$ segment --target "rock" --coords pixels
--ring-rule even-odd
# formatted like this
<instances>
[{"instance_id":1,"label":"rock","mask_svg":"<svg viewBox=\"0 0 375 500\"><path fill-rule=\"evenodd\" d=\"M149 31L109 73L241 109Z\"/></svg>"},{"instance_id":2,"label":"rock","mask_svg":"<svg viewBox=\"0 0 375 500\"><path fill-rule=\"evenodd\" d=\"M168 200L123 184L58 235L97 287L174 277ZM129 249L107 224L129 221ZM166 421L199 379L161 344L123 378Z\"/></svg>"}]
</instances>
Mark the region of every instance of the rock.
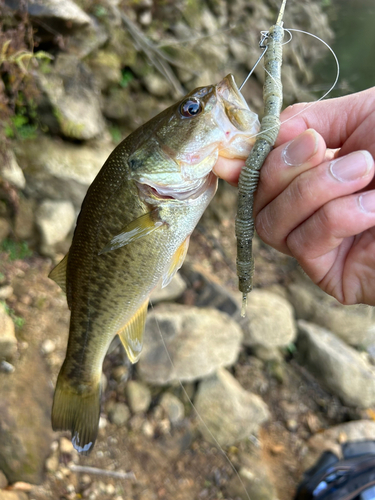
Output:
<instances>
[{"instance_id":1,"label":"rock","mask_svg":"<svg viewBox=\"0 0 375 500\"><path fill-rule=\"evenodd\" d=\"M137 381L131 380L126 384L126 390L127 400L131 410L134 413L141 413L147 411L150 405L151 401L151 393L149 389L146 385L142 383Z\"/></svg>"},{"instance_id":2,"label":"rock","mask_svg":"<svg viewBox=\"0 0 375 500\"><path fill-rule=\"evenodd\" d=\"M159 385L165 385L177 380L186 381L193 381L213 373L217 368L234 364L238 356L242 338L242 333L238 324L227 315L213 309L201 309L174 304L160 305L160 306L149 314L146 323L144 339L144 351L139 361L138 368L141 377L148 382ZM170 361L163 342L160 336L160 331L164 338L173 366Z\"/></svg>"},{"instance_id":3,"label":"rock","mask_svg":"<svg viewBox=\"0 0 375 500\"><path fill-rule=\"evenodd\" d=\"M184 418L185 414L184 406L182 402L178 398L172 394L166 391L162 396L159 404L162 408L172 424L176 424Z\"/></svg>"},{"instance_id":4,"label":"rock","mask_svg":"<svg viewBox=\"0 0 375 500\"><path fill-rule=\"evenodd\" d=\"M150 297L150 301L153 305L160 302L173 301L180 297L186 289L186 284L182 277L181 277L180 273L176 273L169 284L163 288L161 287L162 283L160 282L156 289L155 288Z\"/></svg>"},{"instance_id":5,"label":"rock","mask_svg":"<svg viewBox=\"0 0 375 500\"><path fill-rule=\"evenodd\" d=\"M52 21L64 21L66 25L71 25L75 27L79 27L84 25L90 23L90 17L75 3L71 0L65 0L62 2L59 0L30 0L26 6L27 11L31 16L39 19L43 19L43 22L48 24ZM14 9L18 9L21 2L18 0L6 0L5 4Z\"/></svg>"},{"instance_id":6,"label":"rock","mask_svg":"<svg viewBox=\"0 0 375 500\"><path fill-rule=\"evenodd\" d=\"M260 397L245 390L242 387L232 375L226 369L219 369L215 374L205 379L200 383L195 401L196 409L207 427L221 446L232 445L257 433L260 425L269 418L269 412L267 406ZM205 438L210 442L214 443L213 439L204 426L202 426L201 431Z\"/></svg>"},{"instance_id":7,"label":"rock","mask_svg":"<svg viewBox=\"0 0 375 500\"><path fill-rule=\"evenodd\" d=\"M50 339L45 339L47 340L43 341L41 348L42 353L46 355L50 354L55 351L56 347L56 343L54 341Z\"/></svg>"},{"instance_id":8,"label":"rock","mask_svg":"<svg viewBox=\"0 0 375 500\"><path fill-rule=\"evenodd\" d=\"M296 329L294 320L293 309L287 300L273 293L263 290L253 290L248 299L248 304L246 312L246 317L241 319L240 323L244 332L244 338L243 343L247 346L255 346L259 345L272 348L287 345L295 339L296 333Z\"/></svg>"},{"instance_id":9,"label":"rock","mask_svg":"<svg viewBox=\"0 0 375 500\"><path fill-rule=\"evenodd\" d=\"M306 456L304 463L304 469L311 467L325 450L331 451L341 458L342 458L341 445L346 442L371 440L371 441L375 440L375 422L368 420L358 420L341 424L313 435L308 442L309 453Z\"/></svg>"},{"instance_id":10,"label":"rock","mask_svg":"<svg viewBox=\"0 0 375 500\"><path fill-rule=\"evenodd\" d=\"M4 360L3 359L0 363L0 372L7 373L12 373L15 371L15 367L10 363Z\"/></svg>"},{"instance_id":11,"label":"rock","mask_svg":"<svg viewBox=\"0 0 375 500\"><path fill-rule=\"evenodd\" d=\"M49 255L56 244L65 240L65 239L73 228L75 221L75 210L73 204L69 201L62 201L44 200L38 208L36 214L36 223L40 231L42 243L41 248L42 252Z\"/></svg>"},{"instance_id":12,"label":"rock","mask_svg":"<svg viewBox=\"0 0 375 500\"><path fill-rule=\"evenodd\" d=\"M52 139L41 135L37 140L24 141L18 144L18 148L16 152L18 160L23 167L27 183L26 191L30 198L58 200L70 200L76 208L80 208L83 199L89 186L113 149L110 145L99 144L98 147L80 146Z\"/></svg>"},{"instance_id":13,"label":"rock","mask_svg":"<svg viewBox=\"0 0 375 500\"><path fill-rule=\"evenodd\" d=\"M11 150L7 150L3 165L0 171L1 177L18 188L20 189L24 189L26 184L25 178L22 170L18 164L14 152Z\"/></svg>"},{"instance_id":14,"label":"rock","mask_svg":"<svg viewBox=\"0 0 375 500\"><path fill-rule=\"evenodd\" d=\"M50 472L55 472L58 470L59 466L59 458L57 453L55 452L46 460L45 465L46 470Z\"/></svg>"},{"instance_id":15,"label":"rock","mask_svg":"<svg viewBox=\"0 0 375 500\"><path fill-rule=\"evenodd\" d=\"M126 424L130 417L130 412L128 407L123 403L115 403L111 408L109 413L109 417L111 422L118 426L122 426Z\"/></svg>"},{"instance_id":16,"label":"rock","mask_svg":"<svg viewBox=\"0 0 375 500\"><path fill-rule=\"evenodd\" d=\"M295 310L296 317L324 327L331 331L347 343L354 346L364 344L373 339L375 328L375 309L365 305L353 305L349 306L340 304L337 300L326 294L314 285L301 278L301 281L290 285L288 289L291 302Z\"/></svg>"},{"instance_id":17,"label":"rock","mask_svg":"<svg viewBox=\"0 0 375 500\"><path fill-rule=\"evenodd\" d=\"M144 78L144 82L147 89L150 93L157 97L162 97L170 94L171 90L170 83L163 77L158 74L154 73L148 73Z\"/></svg>"},{"instance_id":18,"label":"rock","mask_svg":"<svg viewBox=\"0 0 375 500\"><path fill-rule=\"evenodd\" d=\"M6 488L8 484L8 481L6 477L2 471L0 471L0 490Z\"/></svg>"},{"instance_id":19,"label":"rock","mask_svg":"<svg viewBox=\"0 0 375 500\"><path fill-rule=\"evenodd\" d=\"M242 485L237 475L233 475L231 479L225 487L228 495L232 498L247 500L251 497L251 500L277 500L277 496L275 488L271 481L267 465L263 462L259 456L254 456L246 455L246 466L241 466L238 472L243 484Z\"/></svg>"},{"instance_id":20,"label":"rock","mask_svg":"<svg viewBox=\"0 0 375 500\"><path fill-rule=\"evenodd\" d=\"M113 368L111 372L111 375L114 380L119 383L122 382L126 382L128 379L130 375L129 368L128 366L121 365Z\"/></svg>"},{"instance_id":21,"label":"rock","mask_svg":"<svg viewBox=\"0 0 375 500\"><path fill-rule=\"evenodd\" d=\"M0 300L6 300L8 299L12 296L14 291L12 286L10 285L6 285L1 287L0 288ZM1 241L1 237L0 239Z\"/></svg>"},{"instance_id":22,"label":"rock","mask_svg":"<svg viewBox=\"0 0 375 500\"><path fill-rule=\"evenodd\" d=\"M344 404L361 408L367 408L375 404L375 369L356 351L347 345L332 333L321 327L299 319L298 324L299 333L297 347L302 364L314 373L320 382L324 385L334 394L340 397Z\"/></svg>"},{"instance_id":23,"label":"rock","mask_svg":"<svg viewBox=\"0 0 375 500\"><path fill-rule=\"evenodd\" d=\"M91 69L95 77L98 87L103 90L107 89L112 84L118 84L122 78L121 67L122 67L121 60L117 54L108 50L99 50L94 53L87 62Z\"/></svg>"},{"instance_id":24,"label":"rock","mask_svg":"<svg viewBox=\"0 0 375 500\"><path fill-rule=\"evenodd\" d=\"M23 481L16 481L12 486L13 489L16 490L26 492L30 492L34 487L34 485L27 483Z\"/></svg>"},{"instance_id":25,"label":"rock","mask_svg":"<svg viewBox=\"0 0 375 500\"><path fill-rule=\"evenodd\" d=\"M0 218L0 241L2 241L8 237L11 231L11 228L9 223L5 218L1 217Z\"/></svg>"},{"instance_id":26,"label":"rock","mask_svg":"<svg viewBox=\"0 0 375 500\"><path fill-rule=\"evenodd\" d=\"M42 89L48 98L53 108L54 113L63 135L69 138L83 140L91 139L101 134L104 130L104 121L102 116L98 92L94 85L94 79L92 73L84 63L80 62L76 56L65 54L60 54L56 60L53 72L47 74L39 73L39 82Z\"/></svg>"},{"instance_id":27,"label":"rock","mask_svg":"<svg viewBox=\"0 0 375 500\"><path fill-rule=\"evenodd\" d=\"M17 491L0 491L0 500L28 500L28 496L25 492Z\"/></svg>"},{"instance_id":28,"label":"rock","mask_svg":"<svg viewBox=\"0 0 375 500\"><path fill-rule=\"evenodd\" d=\"M61 454L69 454L67 455L74 453L74 448L72 443L71 440L68 439L64 437L61 437L59 445Z\"/></svg>"},{"instance_id":29,"label":"rock","mask_svg":"<svg viewBox=\"0 0 375 500\"><path fill-rule=\"evenodd\" d=\"M66 52L70 54L74 55L80 59L84 58L105 44L109 37L105 28L95 17L91 17L91 22L80 29L73 32L70 36L66 38Z\"/></svg>"},{"instance_id":30,"label":"rock","mask_svg":"<svg viewBox=\"0 0 375 500\"><path fill-rule=\"evenodd\" d=\"M17 340L15 334L15 329L13 321L7 313L3 305L0 302L0 360L12 360L17 351Z\"/></svg>"},{"instance_id":31,"label":"rock","mask_svg":"<svg viewBox=\"0 0 375 500\"><path fill-rule=\"evenodd\" d=\"M22 197L19 199L19 203L15 218L14 227L15 235L21 240L29 240L33 238L35 233L35 222L34 218L36 207L36 200Z\"/></svg>"},{"instance_id":32,"label":"rock","mask_svg":"<svg viewBox=\"0 0 375 500\"><path fill-rule=\"evenodd\" d=\"M188 285L189 291L194 291L194 297L193 301L196 306L201 308L208 307L213 307L235 318L236 319L240 317L240 308L236 296L226 288L212 281L211 277L207 276L198 264L193 265L185 263L181 269L181 274Z\"/></svg>"},{"instance_id":33,"label":"rock","mask_svg":"<svg viewBox=\"0 0 375 500\"><path fill-rule=\"evenodd\" d=\"M52 440L52 432L50 420L50 416L52 401L52 393L50 385L50 376L39 351L39 345L29 344L29 348L17 362L17 369L11 374L0 374L0 468L7 477L10 483L22 481L34 484L41 484L43 477L45 462L50 453L50 447ZM27 336L27 323L24 329Z\"/></svg>"}]
</instances>

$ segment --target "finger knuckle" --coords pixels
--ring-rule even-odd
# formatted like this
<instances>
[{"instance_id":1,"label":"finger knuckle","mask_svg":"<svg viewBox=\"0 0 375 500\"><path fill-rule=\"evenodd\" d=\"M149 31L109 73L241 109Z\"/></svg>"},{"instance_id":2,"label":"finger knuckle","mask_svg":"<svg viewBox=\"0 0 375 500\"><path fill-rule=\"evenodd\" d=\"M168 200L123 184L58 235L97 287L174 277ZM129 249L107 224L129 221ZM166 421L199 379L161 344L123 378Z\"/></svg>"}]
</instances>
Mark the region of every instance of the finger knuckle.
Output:
<instances>
[{"instance_id":1,"label":"finger knuckle","mask_svg":"<svg viewBox=\"0 0 375 500\"><path fill-rule=\"evenodd\" d=\"M302 174L295 178L291 185L290 193L289 197L293 203L298 203L302 202L304 203L308 200L312 198L314 195L311 182L308 175Z\"/></svg>"},{"instance_id":2,"label":"finger knuckle","mask_svg":"<svg viewBox=\"0 0 375 500\"><path fill-rule=\"evenodd\" d=\"M264 242L268 244L272 244L273 238L274 228L273 219L270 215L268 209L263 209L257 216L255 219L255 229L258 235Z\"/></svg>"},{"instance_id":3,"label":"finger knuckle","mask_svg":"<svg viewBox=\"0 0 375 500\"><path fill-rule=\"evenodd\" d=\"M337 209L333 203L327 203L322 206L318 212L318 216L319 224L321 230L335 237L339 237L340 235L339 233L340 227L338 223L338 214Z\"/></svg>"}]
</instances>

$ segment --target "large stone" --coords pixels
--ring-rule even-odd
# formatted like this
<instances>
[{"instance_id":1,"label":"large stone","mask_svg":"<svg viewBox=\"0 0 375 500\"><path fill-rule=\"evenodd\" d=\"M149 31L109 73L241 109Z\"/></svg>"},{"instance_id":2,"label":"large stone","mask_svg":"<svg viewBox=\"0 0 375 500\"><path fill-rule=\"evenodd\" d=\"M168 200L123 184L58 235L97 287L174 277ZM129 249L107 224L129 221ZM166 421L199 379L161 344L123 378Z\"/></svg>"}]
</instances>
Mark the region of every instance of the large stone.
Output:
<instances>
[{"instance_id":1,"label":"large stone","mask_svg":"<svg viewBox=\"0 0 375 500\"><path fill-rule=\"evenodd\" d=\"M375 330L375 308L364 305L353 305L349 306L340 304L337 300L326 294L316 286L308 281L304 278L299 278L299 281L290 285L288 289L290 300L295 310L296 317L316 324L324 327L331 331L347 343L354 346L368 343L373 339Z\"/></svg>"},{"instance_id":2,"label":"large stone","mask_svg":"<svg viewBox=\"0 0 375 500\"><path fill-rule=\"evenodd\" d=\"M299 319L298 324L299 335L297 347L301 359L301 363L314 373L321 383L330 391L341 399L345 405L367 408L375 404L375 370L357 351L350 347L328 330Z\"/></svg>"},{"instance_id":3,"label":"large stone","mask_svg":"<svg viewBox=\"0 0 375 500\"><path fill-rule=\"evenodd\" d=\"M33 199L71 200L77 209L79 208L89 186L113 149L112 145L104 144L98 145L98 147L80 146L52 139L42 135L37 139L19 143L16 153L19 161L24 170L27 182L26 191Z\"/></svg>"},{"instance_id":4,"label":"large stone","mask_svg":"<svg viewBox=\"0 0 375 500\"><path fill-rule=\"evenodd\" d=\"M313 435L308 442L309 453L306 456L304 463L304 468L306 469L312 466L324 451L330 451L334 453L340 458L342 458L341 446L343 443L368 440L375 441L375 422L370 420L358 420L341 424Z\"/></svg>"},{"instance_id":5,"label":"large stone","mask_svg":"<svg viewBox=\"0 0 375 500\"><path fill-rule=\"evenodd\" d=\"M27 11L31 16L39 19L43 19L44 23L53 20L63 21L77 27L90 23L90 17L75 3L71 0L64 0L63 2L60 0L29 0L26 5ZM5 0L7 5L14 9L19 9L22 3L20 0Z\"/></svg>"},{"instance_id":6,"label":"large stone","mask_svg":"<svg viewBox=\"0 0 375 500\"><path fill-rule=\"evenodd\" d=\"M94 87L94 79L92 74L88 67L75 56L65 54L59 55L55 63L53 72L46 74L39 74L39 81L43 91L47 96L53 108L55 116L59 124L62 134L69 138L84 140L93 138L101 134L104 130L104 121L102 116L98 90Z\"/></svg>"},{"instance_id":7,"label":"large stone","mask_svg":"<svg viewBox=\"0 0 375 500\"><path fill-rule=\"evenodd\" d=\"M52 403L52 393L50 385L50 374L48 374L38 349L29 344L27 351L17 362L16 369L13 373L4 374L0 373L0 468L5 474L9 482L24 481L34 484L42 483L45 461L50 452L50 445L52 441L52 433L50 419L50 411Z\"/></svg>"},{"instance_id":8,"label":"large stone","mask_svg":"<svg viewBox=\"0 0 375 500\"><path fill-rule=\"evenodd\" d=\"M17 340L15 334L15 329L14 324L12 320L1 303L0 304L0 360L12 360L17 350Z\"/></svg>"},{"instance_id":9,"label":"large stone","mask_svg":"<svg viewBox=\"0 0 375 500\"><path fill-rule=\"evenodd\" d=\"M219 367L233 365L238 357L242 338L242 332L238 324L227 315L213 309L201 309L174 304L160 306L148 315L144 338L144 349L138 367L140 374L144 380L154 384L165 385L177 380L188 381L193 381L213 373Z\"/></svg>"},{"instance_id":10,"label":"large stone","mask_svg":"<svg viewBox=\"0 0 375 500\"><path fill-rule=\"evenodd\" d=\"M0 170L0 177L1 177L18 188L20 189L24 189L26 184L25 178L22 170L18 164L14 153L12 150L8 150L4 159L3 160L3 164Z\"/></svg>"},{"instance_id":11,"label":"large stone","mask_svg":"<svg viewBox=\"0 0 375 500\"><path fill-rule=\"evenodd\" d=\"M201 431L205 438L210 442L215 443L215 439L222 446L232 445L253 435L258 433L260 425L269 418L269 412L267 406L260 397L245 390L227 370L223 369L219 369L215 374L205 379L200 383L195 401L195 407L205 425L201 425Z\"/></svg>"},{"instance_id":12,"label":"large stone","mask_svg":"<svg viewBox=\"0 0 375 500\"><path fill-rule=\"evenodd\" d=\"M75 220L75 210L73 204L69 201L64 201L44 200L38 208L36 214L36 223L41 233L42 245L41 249L44 253L48 253L53 246L65 239L73 228Z\"/></svg>"},{"instance_id":13,"label":"large stone","mask_svg":"<svg viewBox=\"0 0 375 500\"><path fill-rule=\"evenodd\" d=\"M247 346L264 346L269 348L287 345L295 339L296 331L293 309L289 302L282 297L273 293L263 290L253 290L248 299L248 305L246 311L246 317L240 321L242 327L244 332L244 339L243 343Z\"/></svg>"}]
</instances>

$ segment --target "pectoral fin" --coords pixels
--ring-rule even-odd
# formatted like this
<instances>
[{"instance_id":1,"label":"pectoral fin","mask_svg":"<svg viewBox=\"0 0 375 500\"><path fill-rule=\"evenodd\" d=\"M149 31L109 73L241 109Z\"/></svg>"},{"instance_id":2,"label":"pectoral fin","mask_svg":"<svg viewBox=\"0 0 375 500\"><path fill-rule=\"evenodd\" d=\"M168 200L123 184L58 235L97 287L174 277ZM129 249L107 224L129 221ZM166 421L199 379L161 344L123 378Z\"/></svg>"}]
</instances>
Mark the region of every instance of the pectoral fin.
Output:
<instances>
[{"instance_id":1,"label":"pectoral fin","mask_svg":"<svg viewBox=\"0 0 375 500\"><path fill-rule=\"evenodd\" d=\"M162 284L162 288L166 287L169 284L173 277L183 264L188 249L190 237L189 235L179 247L173 256L171 261L166 270L163 276Z\"/></svg>"},{"instance_id":2,"label":"pectoral fin","mask_svg":"<svg viewBox=\"0 0 375 500\"><path fill-rule=\"evenodd\" d=\"M117 235L113 237L110 241L99 253L99 255L119 248L128 244L149 234L160 227L164 224L159 218L159 209L154 209L131 222Z\"/></svg>"},{"instance_id":3,"label":"pectoral fin","mask_svg":"<svg viewBox=\"0 0 375 500\"><path fill-rule=\"evenodd\" d=\"M68 260L68 252L63 259L62 259L58 265L53 268L48 277L53 280L60 286L62 290L66 293L66 272Z\"/></svg>"},{"instance_id":4,"label":"pectoral fin","mask_svg":"<svg viewBox=\"0 0 375 500\"><path fill-rule=\"evenodd\" d=\"M132 363L136 363L140 356L143 344L143 336L148 304L148 298L136 313L125 326L120 329L117 333L125 349L129 359Z\"/></svg>"}]
</instances>

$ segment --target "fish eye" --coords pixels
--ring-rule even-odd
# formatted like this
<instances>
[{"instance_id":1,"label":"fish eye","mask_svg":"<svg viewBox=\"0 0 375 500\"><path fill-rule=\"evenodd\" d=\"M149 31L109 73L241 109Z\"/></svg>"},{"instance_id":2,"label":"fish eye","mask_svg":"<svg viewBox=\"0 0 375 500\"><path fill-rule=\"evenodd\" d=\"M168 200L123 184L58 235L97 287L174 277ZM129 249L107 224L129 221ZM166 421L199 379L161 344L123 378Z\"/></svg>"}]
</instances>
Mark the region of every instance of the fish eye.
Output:
<instances>
[{"instance_id":1,"label":"fish eye","mask_svg":"<svg viewBox=\"0 0 375 500\"><path fill-rule=\"evenodd\" d=\"M203 107L202 102L195 98L189 98L183 102L180 106L179 110L181 115L184 117L189 118L198 115L203 109Z\"/></svg>"}]
</instances>

